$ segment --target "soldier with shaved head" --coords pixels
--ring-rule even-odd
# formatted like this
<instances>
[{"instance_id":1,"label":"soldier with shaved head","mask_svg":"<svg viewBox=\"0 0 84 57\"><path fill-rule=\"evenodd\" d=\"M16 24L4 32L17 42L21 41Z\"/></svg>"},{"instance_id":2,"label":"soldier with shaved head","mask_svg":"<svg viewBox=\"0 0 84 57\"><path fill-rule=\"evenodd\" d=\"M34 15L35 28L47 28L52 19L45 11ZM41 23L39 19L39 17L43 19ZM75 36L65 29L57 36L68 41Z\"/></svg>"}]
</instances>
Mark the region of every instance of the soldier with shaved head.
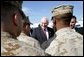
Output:
<instances>
[{"instance_id":1,"label":"soldier with shaved head","mask_svg":"<svg viewBox=\"0 0 84 57\"><path fill-rule=\"evenodd\" d=\"M28 45L27 43L23 42L17 40L17 36L19 36L21 32L23 24L22 26L22 19L25 19L23 17L25 16L22 10L21 11L22 7L22 1L2 1L1 4L1 56L42 56L43 55L44 57L44 51L37 50L37 49Z\"/></svg>"}]
</instances>

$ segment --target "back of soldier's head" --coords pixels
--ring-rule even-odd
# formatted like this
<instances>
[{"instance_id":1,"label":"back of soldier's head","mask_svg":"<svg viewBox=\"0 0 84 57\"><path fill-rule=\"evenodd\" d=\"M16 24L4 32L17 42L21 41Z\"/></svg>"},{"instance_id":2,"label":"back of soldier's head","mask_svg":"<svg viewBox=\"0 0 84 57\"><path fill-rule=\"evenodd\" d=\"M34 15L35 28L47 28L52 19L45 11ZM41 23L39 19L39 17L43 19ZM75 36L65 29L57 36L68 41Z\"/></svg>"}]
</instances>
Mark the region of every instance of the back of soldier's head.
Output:
<instances>
[{"instance_id":1,"label":"back of soldier's head","mask_svg":"<svg viewBox=\"0 0 84 57\"><path fill-rule=\"evenodd\" d=\"M14 12L15 11L21 8L20 4L19 6L18 3L21 4L23 3L21 2L17 2L17 3L13 1L2 1L1 4L1 20L5 20L4 19L6 20L11 19L12 16L11 16Z\"/></svg>"},{"instance_id":2,"label":"back of soldier's head","mask_svg":"<svg viewBox=\"0 0 84 57\"><path fill-rule=\"evenodd\" d=\"M22 28L22 21L21 23L22 15L23 13L21 9L22 7L22 2L18 1L2 1L1 4L1 27L3 31L5 31L10 32L10 34L18 36L16 35L20 35L19 34ZM5 30L3 30L3 29L4 29Z\"/></svg>"}]
</instances>

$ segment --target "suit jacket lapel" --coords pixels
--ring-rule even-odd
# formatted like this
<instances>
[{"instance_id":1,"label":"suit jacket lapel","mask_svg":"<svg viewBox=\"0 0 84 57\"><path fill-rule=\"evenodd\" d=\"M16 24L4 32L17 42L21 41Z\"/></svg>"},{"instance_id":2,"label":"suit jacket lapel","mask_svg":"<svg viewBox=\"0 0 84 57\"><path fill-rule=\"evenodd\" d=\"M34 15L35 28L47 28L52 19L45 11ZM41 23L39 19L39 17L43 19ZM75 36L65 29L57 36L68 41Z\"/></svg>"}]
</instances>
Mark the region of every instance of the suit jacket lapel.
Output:
<instances>
[{"instance_id":1,"label":"suit jacket lapel","mask_svg":"<svg viewBox=\"0 0 84 57\"><path fill-rule=\"evenodd\" d=\"M47 40L47 38L42 29L40 25L39 28L39 32L41 36L42 34L41 38L42 36L43 40Z\"/></svg>"}]
</instances>

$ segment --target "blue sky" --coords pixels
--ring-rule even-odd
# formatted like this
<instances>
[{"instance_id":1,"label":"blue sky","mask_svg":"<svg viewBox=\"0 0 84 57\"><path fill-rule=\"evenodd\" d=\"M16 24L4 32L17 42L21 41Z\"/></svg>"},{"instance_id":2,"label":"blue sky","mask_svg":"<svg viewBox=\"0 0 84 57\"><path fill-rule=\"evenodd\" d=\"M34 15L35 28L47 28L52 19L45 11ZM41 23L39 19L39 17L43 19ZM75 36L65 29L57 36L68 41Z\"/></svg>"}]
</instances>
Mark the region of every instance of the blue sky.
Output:
<instances>
[{"instance_id":1,"label":"blue sky","mask_svg":"<svg viewBox=\"0 0 84 57\"><path fill-rule=\"evenodd\" d=\"M23 1L23 3L22 8L24 12L26 15L27 16L29 16L31 22L34 23L39 23L42 17L44 16L48 17L49 21L50 22L52 14L51 12L53 8L58 6L61 5L65 4L66 5L73 5L74 7L73 11L74 9L73 14L74 15L76 16L78 21L80 21L83 17L83 1Z\"/></svg>"}]
</instances>

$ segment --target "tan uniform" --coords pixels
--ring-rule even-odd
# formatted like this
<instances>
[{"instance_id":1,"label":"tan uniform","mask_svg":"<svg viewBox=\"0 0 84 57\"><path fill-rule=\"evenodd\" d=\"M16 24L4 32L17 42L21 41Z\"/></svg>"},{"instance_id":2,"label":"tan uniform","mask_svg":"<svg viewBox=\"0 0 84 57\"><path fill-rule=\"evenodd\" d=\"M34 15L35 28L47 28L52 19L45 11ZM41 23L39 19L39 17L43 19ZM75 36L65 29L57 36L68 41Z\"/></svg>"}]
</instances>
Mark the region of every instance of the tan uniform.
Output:
<instances>
[{"instance_id":1,"label":"tan uniform","mask_svg":"<svg viewBox=\"0 0 84 57\"><path fill-rule=\"evenodd\" d=\"M57 37L52 41L50 45L46 50L45 52L53 56L83 56L83 36L76 32L75 32L71 29L67 27L68 28L63 28L57 31L56 33Z\"/></svg>"},{"instance_id":2,"label":"tan uniform","mask_svg":"<svg viewBox=\"0 0 84 57\"><path fill-rule=\"evenodd\" d=\"M31 46L35 48L40 48L40 46L39 42L35 39L26 35L27 34L21 33L19 37L16 38L20 41L21 41L25 42Z\"/></svg>"},{"instance_id":3,"label":"tan uniform","mask_svg":"<svg viewBox=\"0 0 84 57\"><path fill-rule=\"evenodd\" d=\"M44 56L44 51L42 50L38 50L38 49L31 46L25 43L12 38L11 35L5 32L1 32L1 56Z\"/></svg>"}]
</instances>

